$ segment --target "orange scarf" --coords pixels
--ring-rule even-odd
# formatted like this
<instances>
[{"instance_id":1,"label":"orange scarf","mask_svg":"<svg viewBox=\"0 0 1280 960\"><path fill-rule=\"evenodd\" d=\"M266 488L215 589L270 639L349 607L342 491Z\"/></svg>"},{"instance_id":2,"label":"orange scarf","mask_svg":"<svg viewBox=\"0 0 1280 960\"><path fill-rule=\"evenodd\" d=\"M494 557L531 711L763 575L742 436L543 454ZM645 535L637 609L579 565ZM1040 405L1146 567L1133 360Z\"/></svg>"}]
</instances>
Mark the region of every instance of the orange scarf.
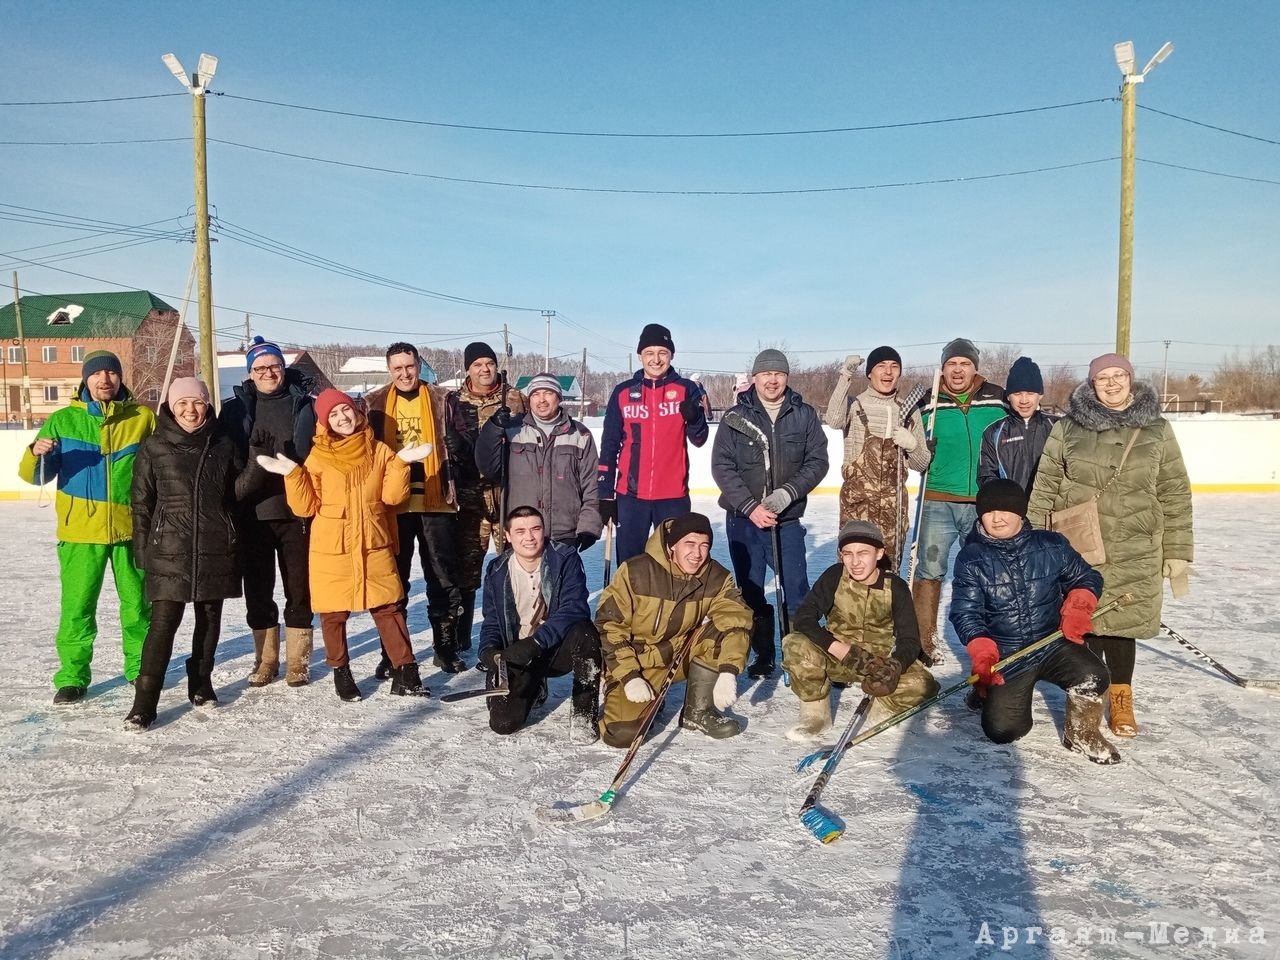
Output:
<instances>
[{"instance_id":1,"label":"orange scarf","mask_svg":"<svg viewBox=\"0 0 1280 960\"><path fill-rule=\"evenodd\" d=\"M335 434L325 425L315 438L313 444L313 451L324 461L332 465L340 472L349 477L360 479L369 472L373 464L374 437L366 421L350 435L343 437Z\"/></svg>"}]
</instances>

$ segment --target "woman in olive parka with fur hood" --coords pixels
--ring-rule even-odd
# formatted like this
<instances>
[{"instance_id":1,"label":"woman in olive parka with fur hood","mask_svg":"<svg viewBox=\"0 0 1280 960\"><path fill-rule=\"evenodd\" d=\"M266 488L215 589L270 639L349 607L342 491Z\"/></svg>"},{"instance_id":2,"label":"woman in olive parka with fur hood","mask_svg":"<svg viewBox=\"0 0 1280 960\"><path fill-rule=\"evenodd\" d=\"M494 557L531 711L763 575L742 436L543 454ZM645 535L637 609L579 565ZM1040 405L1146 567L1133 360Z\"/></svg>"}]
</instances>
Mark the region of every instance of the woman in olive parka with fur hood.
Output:
<instances>
[{"instance_id":1,"label":"woman in olive parka with fur hood","mask_svg":"<svg viewBox=\"0 0 1280 960\"><path fill-rule=\"evenodd\" d=\"M1036 527L1046 527L1050 513L1096 498L1106 561L1097 567L1105 580L1101 606L1123 593L1131 594L1134 602L1097 618L1087 643L1106 663L1112 676L1110 726L1117 736L1136 736L1138 727L1133 714L1132 679L1137 639L1153 638L1160 628L1164 578L1184 584L1193 555L1192 508L1189 480L1171 424L1161 416L1158 398L1150 384L1135 382L1131 363L1119 354L1105 354L1091 361L1088 380L1073 391L1066 416L1055 425L1046 443L1031 494L1028 517ZM1133 444L1126 459L1124 453L1132 438Z\"/></svg>"}]
</instances>

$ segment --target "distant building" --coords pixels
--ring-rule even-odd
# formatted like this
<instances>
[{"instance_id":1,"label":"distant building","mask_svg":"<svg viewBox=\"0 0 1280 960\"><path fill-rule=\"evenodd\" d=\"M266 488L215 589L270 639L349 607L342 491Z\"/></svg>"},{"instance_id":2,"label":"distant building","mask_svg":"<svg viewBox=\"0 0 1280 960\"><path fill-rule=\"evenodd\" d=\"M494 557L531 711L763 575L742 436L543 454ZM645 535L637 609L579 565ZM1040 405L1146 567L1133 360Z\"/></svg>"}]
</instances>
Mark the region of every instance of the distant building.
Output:
<instances>
[{"instance_id":1,"label":"distant building","mask_svg":"<svg viewBox=\"0 0 1280 960\"><path fill-rule=\"evenodd\" d=\"M121 292L30 295L20 298L25 344L19 344L15 308L12 302L0 308L0 338L3 342L0 370L3 389L0 398L0 414L7 423L22 419L22 358L25 345L33 420L42 421L73 398L80 381L80 369L86 354L107 349L120 357L126 384L138 399L156 407L176 333L178 347L173 376L192 376L195 370L195 343L190 331L180 323L180 312L148 291Z\"/></svg>"},{"instance_id":2,"label":"distant building","mask_svg":"<svg viewBox=\"0 0 1280 960\"><path fill-rule=\"evenodd\" d=\"M355 397L360 397L389 383L389 377L386 358L382 356L354 356L345 361L334 378L334 386ZM436 384L437 376L433 368L425 360L421 362L420 377L424 382Z\"/></svg>"},{"instance_id":3,"label":"distant building","mask_svg":"<svg viewBox=\"0 0 1280 960\"><path fill-rule=\"evenodd\" d=\"M582 402L582 388L578 377L570 375L555 375L562 388L562 404L567 405L572 416L597 416L597 402L588 398L585 405L585 411L580 414L579 409ZM518 378L515 384L516 388L527 395L527 386L532 379L532 375L525 375Z\"/></svg>"},{"instance_id":4,"label":"distant building","mask_svg":"<svg viewBox=\"0 0 1280 960\"><path fill-rule=\"evenodd\" d=\"M218 353L218 367L219 393L221 400L225 401L233 396L234 388L249 377L244 354L241 350ZM313 393L318 393L323 390L335 385L306 350L285 350L281 348L287 367L299 369L314 380Z\"/></svg>"}]
</instances>

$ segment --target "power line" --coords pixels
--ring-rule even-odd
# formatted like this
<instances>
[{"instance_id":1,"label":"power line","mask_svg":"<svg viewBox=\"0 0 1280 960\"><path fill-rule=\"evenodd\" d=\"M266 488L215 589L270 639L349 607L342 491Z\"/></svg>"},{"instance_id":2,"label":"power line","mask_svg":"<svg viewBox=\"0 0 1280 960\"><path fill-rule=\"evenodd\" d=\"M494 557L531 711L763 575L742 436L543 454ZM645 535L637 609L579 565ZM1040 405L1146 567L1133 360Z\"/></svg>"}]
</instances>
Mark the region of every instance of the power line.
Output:
<instances>
[{"instance_id":1,"label":"power line","mask_svg":"<svg viewBox=\"0 0 1280 960\"><path fill-rule=\"evenodd\" d=\"M1152 107L1139 104L1139 109L1184 122L1190 124L1219 132L1273 145L1280 145L1280 140L1271 139L1211 124L1157 109Z\"/></svg>"},{"instance_id":2,"label":"power line","mask_svg":"<svg viewBox=\"0 0 1280 960\"><path fill-rule=\"evenodd\" d=\"M165 143L176 142L190 142L192 138L188 137L169 137L167 138L152 138L101 140L63 141L0 141L0 146L85 146L108 145Z\"/></svg>"},{"instance_id":3,"label":"power line","mask_svg":"<svg viewBox=\"0 0 1280 960\"><path fill-rule=\"evenodd\" d=\"M1110 97L988 113L924 120L868 125L806 129L763 131L693 133L660 133L565 130L508 127L435 121L364 113L216 92L217 96L240 101L324 114L392 123L478 131L545 136L649 139L710 139L800 136L874 131L966 122L1058 110L1099 103L1114 102L1118 98Z\"/></svg>"},{"instance_id":4,"label":"power line","mask_svg":"<svg viewBox=\"0 0 1280 960\"><path fill-rule=\"evenodd\" d=\"M0 107L49 106L88 104L108 103L156 99L180 96L186 96L186 93L177 92L171 93L103 98L66 100L30 101L16 101L0 102Z\"/></svg>"},{"instance_id":5,"label":"power line","mask_svg":"<svg viewBox=\"0 0 1280 960\"><path fill-rule=\"evenodd\" d=\"M78 237L20 248L10 251L0 251L0 256L7 256L11 253L19 253L56 246L61 246L99 237L118 233L141 230L171 220L177 221L179 218L164 218L158 220L121 229L98 230ZM0 210L0 218L11 219ZM70 226L67 224L49 224L59 226ZM8 206L0 203L0 207ZM18 221L22 222L34 222L32 221ZM182 232L189 235L188 231Z\"/></svg>"},{"instance_id":6,"label":"power line","mask_svg":"<svg viewBox=\"0 0 1280 960\"><path fill-rule=\"evenodd\" d=\"M1280 180L1245 176L1233 174L1143 158L1137 158L1141 163L1218 177L1242 181L1280 185Z\"/></svg>"},{"instance_id":7,"label":"power line","mask_svg":"<svg viewBox=\"0 0 1280 960\"><path fill-rule=\"evenodd\" d=\"M611 188L513 182L455 177L362 164L300 154L210 137L209 142L300 160L388 174L436 181L511 188L570 192L641 195L714 196L751 196L837 193L979 181L1036 174L1112 162L1120 158L1115 156L1028 169L987 174L934 179L842 186L761 190L654 189Z\"/></svg>"}]
</instances>

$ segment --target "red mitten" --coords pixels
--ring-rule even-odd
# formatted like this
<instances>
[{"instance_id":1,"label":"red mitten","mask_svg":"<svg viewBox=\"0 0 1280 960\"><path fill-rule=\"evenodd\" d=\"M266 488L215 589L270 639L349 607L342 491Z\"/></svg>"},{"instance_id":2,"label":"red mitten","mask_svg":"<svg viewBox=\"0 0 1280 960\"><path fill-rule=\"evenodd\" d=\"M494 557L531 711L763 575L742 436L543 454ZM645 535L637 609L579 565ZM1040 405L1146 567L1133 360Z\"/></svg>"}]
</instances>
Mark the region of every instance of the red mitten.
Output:
<instances>
[{"instance_id":1,"label":"red mitten","mask_svg":"<svg viewBox=\"0 0 1280 960\"><path fill-rule=\"evenodd\" d=\"M1068 592L1061 608L1060 630L1068 641L1079 644L1084 643L1084 635L1092 630L1092 616L1098 604L1098 599L1091 591L1081 588L1077 588Z\"/></svg>"},{"instance_id":2,"label":"red mitten","mask_svg":"<svg viewBox=\"0 0 1280 960\"><path fill-rule=\"evenodd\" d=\"M978 637L967 644L967 650L971 659L972 667L971 672L977 676L976 685L983 686L992 686L1004 684L1004 676L992 670L1000 658L999 651L994 641L988 637Z\"/></svg>"}]
</instances>

